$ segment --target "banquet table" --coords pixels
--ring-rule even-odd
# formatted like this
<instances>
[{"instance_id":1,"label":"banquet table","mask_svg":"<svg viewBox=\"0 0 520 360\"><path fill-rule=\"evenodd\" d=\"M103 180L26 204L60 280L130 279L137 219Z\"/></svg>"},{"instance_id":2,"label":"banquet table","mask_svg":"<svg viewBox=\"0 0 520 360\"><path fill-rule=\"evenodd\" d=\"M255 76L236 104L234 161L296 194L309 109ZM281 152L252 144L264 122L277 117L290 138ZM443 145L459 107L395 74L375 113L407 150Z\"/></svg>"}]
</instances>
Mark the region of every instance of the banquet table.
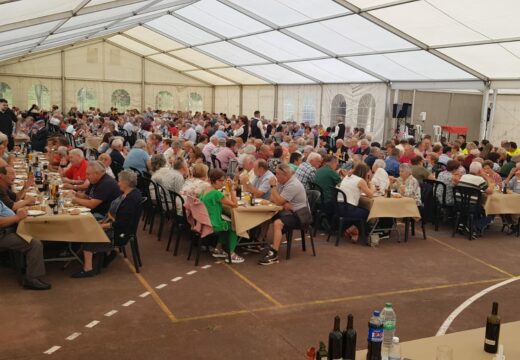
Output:
<instances>
[{"instance_id":1,"label":"banquet table","mask_svg":"<svg viewBox=\"0 0 520 360\"><path fill-rule=\"evenodd\" d=\"M496 191L491 194L486 196L484 203L484 209L487 215L512 214L520 214L520 194L515 193L511 192L506 194Z\"/></svg>"},{"instance_id":2,"label":"banquet table","mask_svg":"<svg viewBox=\"0 0 520 360\"><path fill-rule=\"evenodd\" d=\"M417 360L435 360L438 346L445 345L453 348L453 360L492 360L495 355L484 352L483 348L484 344L485 328L476 329L452 333L445 335L425 338L401 343L401 347L402 359ZM507 359L515 360L520 358L520 346L518 346L518 335L520 332L520 321L507 323L501 325L499 343L504 345L504 353ZM366 350L356 351L356 359L364 359L366 356Z\"/></svg>"},{"instance_id":3,"label":"banquet table","mask_svg":"<svg viewBox=\"0 0 520 360\"><path fill-rule=\"evenodd\" d=\"M233 227L238 236L248 238L247 231L269 220L283 208L274 204L264 205L258 204L253 206L240 205L236 208L231 209L230 213Z\"/></svg>"},{"instance_id":4,"label":"banquet table","mask_svg":"<svg viewBox=\"0 0 520 360\"><path fill-rule=\"evenodd\" d=\"M380 196L378 197L369 198L365 196L361 196L359 202L359 206L369 210L368 220L380 218L412 218L418 221L421 217L419 210L414 199L406 197L396 198L389 198Z\"/></svg>"}]
</instances>

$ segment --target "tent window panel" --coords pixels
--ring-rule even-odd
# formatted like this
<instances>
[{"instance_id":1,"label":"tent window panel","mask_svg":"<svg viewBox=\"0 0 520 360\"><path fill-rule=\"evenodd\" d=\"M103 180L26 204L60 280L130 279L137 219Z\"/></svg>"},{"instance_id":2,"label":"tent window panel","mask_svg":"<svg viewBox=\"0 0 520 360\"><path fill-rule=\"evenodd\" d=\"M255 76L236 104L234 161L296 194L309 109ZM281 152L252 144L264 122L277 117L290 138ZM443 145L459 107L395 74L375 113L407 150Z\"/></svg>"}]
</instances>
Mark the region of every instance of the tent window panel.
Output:
<instances>
[{"instance_id":1,"label":"tent window panel","mask_svg":"<svg viewBox=\"0 0 520 360\"><path fill-rule=\"evenodd\" d=\"M330 122L330 126L334 127L335 126L340 123L344 123L345 122L346 110L346 101L344 96L340 94L337 94L333 99L332 103L331 103Z\"/></svg>"},{"instance_id":2,"label":"tent window panel","mask_svg":"<svg viewBox=\"0 0 520 360\"><path fill-rule=\"evenodd\" d=\"M295 116L295 110L293 98L289 97L285 97L283 100L283 119L286 121L294 121Z\"/></svg>"},{"instance_id":3,"label":"tent window panel","mask_svg":"<svg viewBox=\"0 0 520 360\"><path fill-rule=\"evenodd\" d=\"M362 96L359 102L358 109L357 123L357 127L365 129L365 132L372 132L374 128L375 113L375 109L376 105L374 97L370 94L366 94Z\"/></svg>"},{"instance_id":4,"label":"tent window panel","mask_svg":"<svg viewBox=\"0 0 520 360\"><path fill-rule=\"evenodd\" d=\"M4 82L0 82L0 99L4 99L7 100L8 104L12 104L13 100L12 88L6 83Z\"/></svg>"},{"instance_id":5,"label":"tent window panel","mask_svg":"<svg viewBox=\"0 0 520 360\"><path fill-rule=\"evenodd\" d=\"M310 96L306 96L304 99L303 108L303 122L306 122L312 125L315 121L315 114L316 110L315 105L315 98Z\"/></svg>"},{"instance_id":6,"label":"tent window panel","mask_svg":"<svg viewBox=\"0 0 520 360\"><path fill-rule=\"evenodd\" d=\"M174 108L173 99L174 101L173 96L170 92L166 91L161 91L157 93L155 100L155 109L158 110L173 110Z\"/></svg>"},{"instance_id":7,"label":"tent window panel","mask_svg":"<svg viewBox=\"0 0 520 360\"><path fill-rule=\"evenodd\" d=\"M51 106L50 105L50 92L46 86L40 83L41 84L35 84L30 87L28 91L28 106L30 109L33 105L37 105L41 109L45 110L49 110Z\"/></svg>"},{"instance_id":8,"label":"tent window panel","mask_svg":"<svg viewBox=\"0 0 520 360\"><path fill-rule=\"evenodd\" d=\"M87 111L91 108L96 108L97 106L97 100L95 90L86 88L82 88L78 91L77 98L77 104L79 111Z\"/></svg>"},{"instance_id":9,"label":"tent window panel","mask_svg":"<svg viewBox=\"0 0 520 360\"><path fill-rule=\"evenodd\" d=\"M130 95L126 90L122 89L117 89L112 93L111 100L112 107L116 107L118 111L126 111L130 106L131 100Z\"/></svg>"},{"instance_id":10,"label":"tent window panel","mask_svg":"<svg viewBox=\"0 0 520 360\"><path fill-rule=\"evenodd\" d=\"M201 95L195 92L193 92L189 94L188 109L189 110L193 112L202 112L203 110L203 99Z\"/></svg>"}]
</instances>

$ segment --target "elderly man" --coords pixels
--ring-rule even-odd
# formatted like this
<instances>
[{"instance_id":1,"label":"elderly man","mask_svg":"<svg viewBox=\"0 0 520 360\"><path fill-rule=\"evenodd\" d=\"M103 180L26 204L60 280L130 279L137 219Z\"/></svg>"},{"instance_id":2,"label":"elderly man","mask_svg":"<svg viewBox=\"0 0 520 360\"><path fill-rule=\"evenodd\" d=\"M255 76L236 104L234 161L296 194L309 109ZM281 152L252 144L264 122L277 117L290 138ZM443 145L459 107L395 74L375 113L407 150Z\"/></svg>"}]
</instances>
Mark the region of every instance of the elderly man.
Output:
<instances>
[{"instance_id":1,"label":"elderly man","mask_svg":"<svg viewBox=\"0 0 520 360\"><path fill-rule=\"evenodd\" d=\"M386 190L389 186L389 178L388 174L385 170L386 165L385 161L381 159L376 159L372 167L372 172L373 174L371 179L371 183L375 189L376 195L385 195Z\"/></svg>"},{"instance_id":2,"label":"elderly man","mask_svg":"<svg viewBox=\"0 0 520 360\"><path fill-rule=\"evenodd\" d=\"M47 129L45 126L45 120L39 120L34 124L35 132L32 132L30 137L31 141L32 149L35 151L44 152L45 148L49 134ZM70 144L73 145L75 144Z\"/></svg>"},{"instance_id":3,"label":"elderly man","mask_svg":"<svg viewBox=\"0 0 520 360\"><path fill-rule=\"evenodd\" d=\"M359 142L360 147L359 147L355 153L363 156L368 155L370 151L370 142L366 139L361 139Z\"/></svg>"},{"instance_id":4,"label":"elderly man","mask_svg":"<svg viewBox=\"0 0 520 360\"><path fill-rule=\"evenodd\" d=\"M110 177L106 172L105 166L99 161L89 161L87 168L87 175L90 185L85 193L76 193L76 195L72 201L75 204L89 208L97 219L101 219L105 216L109 209L111 202L120 195L120 190L118 185L114 178Z\"/></svg>"},{"instance_id":5,"label":"elderly man","mask_svg":"<svg viewBox=\"0 0 520 360\"><path fill-rule=\"evenodd\" d=\"M218 145L218 137L214 135L210 137L210 141L206 144L202 150L203 154L205 158L206 162L211 162L211 155L213 151Z\"/></svg>"},{"instance_id":6,"label":"elderly man","mask_svg":"<svg viewBox=\"0 0 520 360\"><path fill-rule=\"evenodd\" d=\"M306 190L310 188L310 182L315 182L316 170L322 165L322 157L318 153L312 152L307 156L307 160L300 165L294 174L294 175L303 185Z\"/></svg>"},{"instance_id":7,"label":"elderly man","mask_svg":"<svg viewBox=\"0 0 520 360\"><path fill-rule=\"evenodd\" d=\"M196 142L197 138L197 134L195 130L192 127L190 123L184 123L182 127L182 138L187 141L191 141L194 145Z\"/></svg>"},{"instance_id":8,"label":"elderly man","mask_svg":"<svg viewBox=\"0 0 520 360\"><path fill-rule=\"evenodd\" d=\"M104 154L100 154L98 158L99 161L102 162L106 169L106 172L110 177L115 178L115 175L111 167L112 163L112 158L106 153L102 153Z\"/></svg>"},{"instance_id":9,"label":"elderly man","mask_svg":"<svg viewBox=\"0 0 520 360\"><path fill-rule=\"evenodd\" d=\"M417 206L421 205L421 191L419 183L412 175L412 168L410 164L402 163L399 168L399 178L389 177L392 189L399 192L402 196L411 198L415 199Z\"/></svg>"},{"instance_id":10,"label":"elderly man","mask_svg":"<svg viewBox=\"0 0 520 360\"><path fill-rule=\"evenodd\" d=\"M370 169L373 165L375 161L376 160L380 158L380 148L375 146L370 148L370 154L366 157L364 161Z\"/></svg>"},{"instance_id":11,"label":"elderly man","mask_svg":"<svg viewBox=\"0 0 520 360\"><path fill-rule=\"evenodd\" d=\"M342 160L345 161L349 160L348 159L348 147L344 145L344 140L342 139L337 139L336 142L336 146L334 152L336 156L337 157Z\"/></svg>"},{"instance_id":12,"label":"elderly man","mask_svg":"<svg viewBox=\"0 0 520 360\"><path fill-rule=\"evenodd\" d=\"M461 176L460 179L454 177L453 182L458 186L463 186L477 189L484 193L489 195L493 193L496 184L493 180L483 169L481 163L475 161L470 164L469 169L469 173ZM485 228L492 220L494 216L486 216L481 204L479 210L481 217L477 221L476 227L478 232L474 235L480 235Z\"/></svg>"},{"instance_id":13,"label":"elderly man","mask_svg":"<svg viewBox=\"0 0 520 360\"><path fill-rule=\"evenodd\" d=\"M401 152L397 147L396 147L391 150L391 151L385 162L387 174L394 177L399 177L399 168L400 164L399 160Z\"/></svg>"},{"instance_id":14,"label":"elderly man","mask_svg":"<svg viewBox=\"0 0 520 360\"><path fill-rule=\"evenodd\" d=\"M265 160L259 159L254 162L253 172L255 176L252 182L249 180L249 176L245 174L240 176L240 180L244 190L253 194L257 198L269 199L271 195L271 190L269 182L269 179L275 175L270 171L267 163Z\"/></svg>"},{"instance_id":15,"label":"elderly man","mask_svg":"<svg viewBox=\"0 0 520 360\"><path fill-rule=\"evenodd\" d=\"M29 243L16 234L16 230L17 224L27 216L27 211L24 209L19 209L16 213L0 201L0 249L7 249L21 252L25 254L26 262L26 273L23 282L24 289L41 290L47 290L51 288L51 285L44 282L40 278L45 275L45 268L43 254L43 246L39 240L33 238Z\"/></svg>"},{"instance_id":16,"label":"elderly man","mask_svg":"<svg viewBox=\"0 0 520 360\"><path fill-rule=\"evenodd\" d=\"M271 196L270 200L277 205L281 206L285 209L277 215L273 223L273 243L268 250L264 257L257 262L261 265L271 265L279 262L278 253L282 238L284 232L300 226L300 218L296 213L309 212L307 198L305 190L302 184L292 173L290 167L286 164L280 164L276 171L276 176L269 179L269 183L271 188Z\"/></svg>"},{"instance_id":17,"label":"elderly man","mask_svg":"<svg viewBox=\"0 0 520 360\"><path fill-rule=\"evenodd\" d=\"M35 199L33 197L25 196L26 191L28 186L28 182L24 183L22 190L15 194L11 189L14 183L16 175L14 169L11 167L0 166L0 201L4 203L10 210L16 211L26 206L32 205L35 203Z\"/></svg>"},{"instance_id":18,"label":"elderly man","mask_svg":"<svg viewBox=\"0 0 520 360\"><path fill-rule=\"evenodd\" d=\"M337 158L333 155L326 155L323 160L323 166L319 168L316 172L314 182L322 189L324 198L325 210L330 210L329 213L332 214L333 210L333 206L329 206L335 201L331 188L332 187L336 187L340 183L342 179L340 175L336 172L338 164Z\"/></svg>"},{"instance_id":19,"label":"elderly man","mask_svg":"<svg viewBox=\"0 0 520 360\"><path fill-rule=\"evenodd\" d=\"M86 172L88 163L84 156L83 151L79 149L74 149L69 151L70 168L66 169L61 168L59 169L65 189L72 189L77 190L77 186L83 184L87 178Z\"/></svg>"},{"instance_id":20,"label":"elderly man","mask_svg":"<svg viewBox=\"0 0 520 360\"><path fill-rule=\"evenodd\" d=\"M220 162L221 167L223 170L227 170L230 162L231 160L236 158L235 150L236 142L234 139L227 139L226 142L226 146L220 150L216 157Z\"/></svg>"}]
</instances>

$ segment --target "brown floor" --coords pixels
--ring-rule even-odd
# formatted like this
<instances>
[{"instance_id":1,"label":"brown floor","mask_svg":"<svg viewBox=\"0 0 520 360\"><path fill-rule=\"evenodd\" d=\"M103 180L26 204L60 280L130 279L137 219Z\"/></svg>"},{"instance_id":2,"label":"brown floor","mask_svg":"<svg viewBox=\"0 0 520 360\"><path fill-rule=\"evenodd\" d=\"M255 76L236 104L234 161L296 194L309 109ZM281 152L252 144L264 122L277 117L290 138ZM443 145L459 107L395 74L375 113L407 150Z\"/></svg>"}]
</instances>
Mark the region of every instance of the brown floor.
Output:
<instances>
[{"instance_id":1,"label":"brown floor","mask_svg":"<svg viewBox=\"0 0 520 360\"><path fill-rule=\"evenodd\" d=\"M0 268L1 295L0 300L0 359L113 359L304 359L305 349L327 339L335 314L341 315L343 321L348 313L354 313L359 348L366 347L367 322L373 309L381 309L386 300L394 303L398 319L398 334L403 341L432 336L451 312L464 301L481 290L511 277L520 275L520 239L500 233L495 225L483 238L471 242L459 235L452 239L447 228L437 232L428 226L428 240L423 240L418 236L406 243L397 243L395 239L383 242L378 249L342 242L339 247L325 241L324 236L317 236L317 258L302 252L297 241L291 260L269 267L257 266L257 254L247 254L245 263L231 266L216 263L207 253L202 255L201 266L196 268L186 260L186 246L182 247L178 258L165 251L167 235L158 243L155 234L141 233L140 242L144 266L140 276L133 273L129 262L120 257L98 277L87 279L72 279L68 276L79 267L74 264L64 271L59 263L48 264L48 279L53 285L53 290L45 292L23 291L16 282L13 269ZM489 293L464 310L451 326L449 332L464 330L483 326L493 300L500 301L500 312L504 322L519 321L520 280ZM54 345L62 347L50 356L43 353ZM64 339L76 331L80 336L71 341ZM96 319L99 324L90 329L84 326ZM143 298L138 296L151 288L153 294ZM119 311L110 318L103 315L111 310ZM129 300L136 302L127 307L121 306ZM169 281L177 276L183 276L178 282ZM163 289L155 289L159 284L168 284ZM190 276L185 273L193 270L198 271ZM202 265L212 265L205 270Z\"/></svg>"}]
</instances>

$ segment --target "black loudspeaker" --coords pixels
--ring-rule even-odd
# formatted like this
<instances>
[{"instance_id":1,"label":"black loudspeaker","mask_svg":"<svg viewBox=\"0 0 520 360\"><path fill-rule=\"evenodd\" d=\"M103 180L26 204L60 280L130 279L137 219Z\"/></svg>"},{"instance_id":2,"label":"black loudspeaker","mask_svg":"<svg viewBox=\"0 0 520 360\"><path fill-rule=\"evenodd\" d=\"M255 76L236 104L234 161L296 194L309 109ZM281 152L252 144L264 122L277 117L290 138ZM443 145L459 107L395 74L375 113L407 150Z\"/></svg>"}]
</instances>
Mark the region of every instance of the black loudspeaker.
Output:
<instances>
[{"instance_id":1,"label":"black loudspeaker","mask_svg":"<svg viewBox=\"0 0 520 360\"><path fill-rule=\"evenodd\" d=\"M393 107L392 118L397 118L402 108L402 104L393 104Z\"/></svg>"},{"instance_id":2,"label":"black loudspeaker","mask_svg":"<svg viewBox=\"0 0 520 360\"><path fill-rule=\"evenodd\" d=\"M408 103L403 103L400 111L398 114L397 118L408 118L411 116L411 112L412 104Z\"/></svg>"}]
</instances>

